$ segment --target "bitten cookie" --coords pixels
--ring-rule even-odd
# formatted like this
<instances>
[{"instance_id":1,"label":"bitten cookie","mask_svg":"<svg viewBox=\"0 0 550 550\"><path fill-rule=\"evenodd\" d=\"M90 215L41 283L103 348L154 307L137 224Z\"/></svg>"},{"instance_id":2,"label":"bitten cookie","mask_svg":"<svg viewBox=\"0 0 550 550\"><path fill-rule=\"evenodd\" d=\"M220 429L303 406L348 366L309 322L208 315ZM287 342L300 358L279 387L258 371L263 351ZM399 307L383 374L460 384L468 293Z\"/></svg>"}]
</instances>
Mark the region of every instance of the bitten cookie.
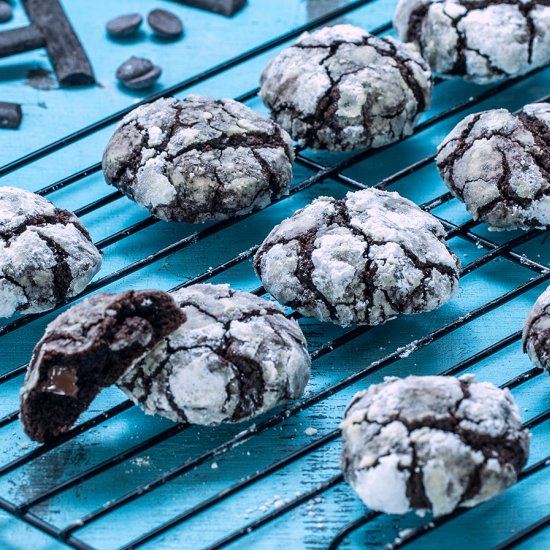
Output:
<instances>
[{"instance_id":1,"label":"bitten cookie","mask_svg":"<svg viewBox=\"0 0 550 550\"><path fill-rule=\"evenodd\" d=\"M550 224L550 103L538 103L525 106L517 116L504 109L496 109L470 115L457 125L439 146L436 162L441 175L452 193L465 204L473 218L482 220L494 230L528 229L534 227L543 227Z\"/></svg>"},{"instance_id":2,"label":"bitten cookie","mask_svg":"<svg viewBox=\"0 0 550 550\"><path fill-rule=\"evenodd\" d=\"M446 245L444 227L431 215L421 210L417 205L395 193L367 189L347 194L341 201L327 196L319 198L274 228L262 244L255 257L254 266L266 289L278 300L305 315L345 325L353 323L375 325L383 323L401 313L416 313L433 310L449 300L458 289L459 261Z\"/></svg>"},{"instance_id":3,"label":"bitten cookie","mask_svg":"<svg viewBox=\"0 0 550 550\"><path fill-rule=\"evenodd\" d=\"M101 255L94 245L87 231L77 217L69 211L57 208L47 200L31 192L11 187L0 187L0 317L8 317L19 311L26 313L36 313L51 309L65 300L81 292L101 267Z\"/></svg>"},{"instance_id":4,"label":"bitten cookie","mask_svg":"<svg viewBox=\"0 0 550 550\"><path fill-rule=\"evenodd\" d=\"M539 297L531 309L525 322L523 332L523 349L528 355L530 359L535 365L545 369L550 374L550 287L548 287Z\"/></svg>"},{"instance_id":5,"label":"bitten cookie","mask_svg":"<svg viewBox=\"0 0 550 550\"><path fill-rule=\"evenodd\" d=\"M543 0L521 1L489 0L400 0L395 11L393 22L401 40L415 43L434 72L444 77L462 77L480 84L484 84L519 75L547 63L550 59L550 5Z\"/></svg>"},{"instance_id":6,"label":"bitten cookie","mask_svg":"<svg viewBox=\"0 0 550 550\"><path fill-rule=\"evenodd\" d=\"M393 514L403 514L412 509L429 510L436 516L446 515L459 506L472 507L493 497L514 483L527 460L530 437L529 431L522 426L518 408L508 390L502 390L489 383L476 383L473 376L467 375L459 378L440 376L411 376L402 379L391 377L356 394L348 407L342 425L343 448L341 463L344 476L361 499L370 509Z\"/></svg>"},{"instance_id":7,"label":"bitten cookie","mask_svg":"<svg viewBox=\"0 0 550 550\"><path fill-rule=\"evenodd\" d=\"M21 418L25 432L35 441L45 442L67 431L103 388L113 384L132 365L133 361L152 348L165 336L179 327L186 317L169 294L159 291L128 291L115 294L102 294L96 295L68 309L48 325L44 335L35 348L21 393Z\"/></svg>"},{"instance_id":8,"label":"bitten cookie","mask_svg":"<svg viewBox=\"0 0 550 550\"><path fill-rule=\"evenodd\" d=\"M191 95L182 101L172 98L161 99L137 108L124 117L107 146L103 156L103 169L106 180L162 220L194 222L223 219L245 214L268 205L275 199L287 193L292 174L293 152L289 136L278 125L240 103L229 99L216 100L203 96Z\"/></svg>"},{"instance_id":9,"label":"bitten cookie","mask_svg":"<svg viewBox=\"0 0 550 550\"><path fill-rule=\"evenodd\" d=\"M138 362L119 382L121 389L148 414L158 414L175 421L206 425L244 421L262 413L289 399L296 399L302 395L310 375L310 360L305 339L297 323L285 317L282 311L274 304L245 292L234 291L227 285L194 285L174 293L174 298L182 309L187 319L181 328L167 336L163 342Z\"/></svg>"},{"instance_id":10,"label":"bitten cookie","mask_svg":"<svg viewBox=\"0 0 550 550\"><path fill-rule=\"evenodd\" d=\"M266 66L262 74L260 95L275 120L302 145L313 148L339 150L378 147L397 141L411 134L418 118L430 105L432 86L431 73L427 64L413 48L388 37L379 38L351 25L337 25L301 35L294 45L284 50Z\"/></svg>"}]
</instances>

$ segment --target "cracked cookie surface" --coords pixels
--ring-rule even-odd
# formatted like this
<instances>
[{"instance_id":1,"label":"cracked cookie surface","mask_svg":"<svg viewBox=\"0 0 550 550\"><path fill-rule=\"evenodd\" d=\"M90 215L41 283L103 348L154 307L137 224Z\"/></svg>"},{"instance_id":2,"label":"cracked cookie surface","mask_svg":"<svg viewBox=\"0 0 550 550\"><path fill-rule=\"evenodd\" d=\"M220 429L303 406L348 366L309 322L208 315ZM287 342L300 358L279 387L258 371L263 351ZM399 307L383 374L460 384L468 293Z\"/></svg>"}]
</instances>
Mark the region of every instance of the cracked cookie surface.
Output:
<instances>
[{"instance_id":1,"label":"cracked cookie surface","mask_svg":"<svg viewBox=\"0 0 550 550\"><path fill-rule=\"evenodd\" d=\"M164 98L137 108L124 117L107 146L103 156L102 167L107 181L160 219L172 221L200 222L225 219L266 207L275 199L286 194L292 175L293 151L289 135L272 121L231 99L216 100L204 96L190 95L185 99Z\"/></svg>"},{"instance_id":2,"label":"cracked cookie surface","mask_svg":"<svg viewBox=\"0 0 550 550\"><path fill-rule=\"evenodd\" d=\"M356 394L349 405L341 426L343 441L341 464L344 476L359 496L370 509L393 514L403 514L412 509L430 511L436 516L447 514L460 506L472 507L493 497L517 481L518 474L527 461L530 437L529 431L522 426L518 408L510 392L485 382L477 383L471 374L459 378L443 376L411 376L404 378L387 377L384 381Z\"/></svg>"},{"instance_id":3,"label":"cracked cookie surface","mask_svg":"<svg viewBox=\"0 0 550 550\"><path fill-rule=\"evenodd\" d=\"M35 313L48 310L81 292L101 267L101 255L94 245L86 229L75 215L66 210L57 208L47 200L35 193L12 187L0 187L0 317L8 317L19 311L25 313Z\"/></svg>"},{"instance_id":4,"label":"cracked cookie surface","mask_svg":"<svg viewBox=\"0 0 550 550\"><path fill-rule=\"evenodd\" d=\"M530 359L535 365L545 369L550 375L550 287L548 287L539 297L531 309L525 322L523 332L523 349L528 355Z\"/></svg>"},{"instance_id":5,"label":"cracked cookie surface","mask_svg":"<svg viewBox=\"0 0 550 550\"><path fill-rule=\"evenodd\" d=\"M440 222L410 201L397 194L373 189L348 193L344 199L339 200L329 197L321 197L275 227L262 244L255 257L254 266L265 287L278 301L295 309L304 315L345 325L353 323L375 325L383 323L401 313L416 313L433 310L449 300L457 292L459 261L446 245L444 238L445 232Z\"/></svg>"},{"instance_id":6,"label":"cracked cookie surface","mask_svg":"<svg viewBox=\"0 0 550 550\"><path fill-rule=\"evenodd\" d=\"M484 84L519 75L547 63L550 59L550 0L400 0L395 11L393 22L401 40L416 44L434 72L444 77L461 77L480 84Z\"/></svg>"},{"instance_id":7,"label":"cracked cookie surface","mask_svg":"<svg viewBox=\"0 0 550 550\"><path fill-rule=\"evenodd\" d=\"M312 148L339 150L378 147L391 143L411 134L418 118L428 107L431 99L432 79L428 65L412 47L388 37L379 38L351 25L337 25L301 35L294 45L284 50L266 66L262 74L260 96L271 112L274 119L300 144Z\"/></svg>"},{"instance_id":8,"label":"cracked cookie surface","mask_svg":"<svg viewBox=\"0 0 550 550\"><path fill-rule=\"evenodd\" d=\"M47 441L68 430L89 405L102 388L114 384L136 359L152 348L165 336L180 326L185 317L170 295L160 291L123 291L117 294L98 294L68 309L48 325L44 335L35 348L21 392L21 419L26 433L34 440Z\"/></svg>"},{"instance_id":9,"label":"cracked cookie surface","mask_svg":"<svg viewBox=\"0 0 550 550\"><path fill-rule=\"evenodd\" d=\"M490 229L497 230L526 229L550 225L550 103L537 103L524 106L517 116L504 109L496 109L470 115L457 125L439 146L436 161L441 175L452 193L463 202L474 219L479 219L488 224Z\"/></svg>"},{"instance_id":10,"label":"cracked cookie surface","mask_svg":"<svg viewBox=\"0 0 550 550\"><path fill-rule=\"evenodd\" d=\"M187 318L185 323L142 359L119 382L119 387L148 414L158 414L175 421L206 425L244 421L264 412L287 400L300 398L309 379L310 360L305 339L297 323L286 318L279 306L248 293L233 290L227 285L195 285L176 291L173 295Z\"/></svg>"}]
</instances>

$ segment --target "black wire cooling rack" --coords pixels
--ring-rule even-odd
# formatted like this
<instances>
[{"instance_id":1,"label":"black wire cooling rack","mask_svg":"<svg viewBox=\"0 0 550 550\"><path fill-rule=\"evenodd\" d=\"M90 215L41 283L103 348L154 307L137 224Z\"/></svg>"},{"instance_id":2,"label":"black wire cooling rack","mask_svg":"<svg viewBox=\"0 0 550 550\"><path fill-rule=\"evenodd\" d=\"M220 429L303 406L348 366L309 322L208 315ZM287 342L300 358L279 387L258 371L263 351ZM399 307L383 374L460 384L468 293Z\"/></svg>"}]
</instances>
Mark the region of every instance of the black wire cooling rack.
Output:
<instances>
[{"instance_id":1,"label":"black wire cooling rack","mask_svg":"<svg viewBox=\"0 0 550 550\"><path fill-rule=\"evenodd\" d=\"M43 518L39 512L41 505L161 445L191 427L185 424L171 425L138 443L59 482L21 502L14 502L6 496L0 497L0 508L70 547L81 549L94 548L81 533L96 522L115 516L118 511L188 473L267 431L280 427L283 423L369 376L397 363L509 303L550 279L549 267L520 250L544 234L539 230L490 238L475 232L479 224L471 219L458 223L438 211L455 200L448 192L421 204L424 209L436 214L447 230L447 239L459 238L483 251L463 267L461 276L465 277L502 258L532 272L531 278L375 360L358 366L355 371L279 411L269 414L223 441L189 458L182 448L180 463L70 522L60 526ZM126 549L144 546L162 547L162 537L261 481L308 457L336 440L339 434L336 427L269 464L243 477L228 478L225 488L188 507L181 503L182 511L169 517L161 516L155 519L155 524L119 547ZM350 174L359 164L392 150L396 145L341 157L333 165L306 151L297 150L296 164L312 175L293 184L289 196L278 200L284 206L293 196L328 180L350 191L371 186L388 189L433 164L434 154L424 156L374 184L368 185ZM351 3L147 98L142 103L184 91L282 45L305 31L327 24L370 3L373 0L362 0ZM342 475L327 476L312 488L290 498L253 520L231 529L204 547L211 549L222 548L238 541L244 544L255 533L342 484ZM255 214L206 226L96 280L74 301L104 288L159 261L209 238L220 235L232 226ZM121 415L134 406L127 399L87 419L53 442L36 447L0 465L0 480L50 456L51 452L62 448L77 437ZM486 88L424 120L416 127L413 136L418 136L452 117L469 111L544 72L547 68L540 68L520 77ZM133 105L0 167L0 177L21 169L111 125L132 109ZM350 536L376 522L381 514L369 511L356 513L322 536L323 546L333 549L346 544ZM440 374L458 375L520 342L521 330L516 331L494 342L444 370ZM441 519L419 522L391 542L395 549L414 543L471 511L461 510ZM178 285L171 290L211 280L250 260L258 248L257 244ZM312 364L375 329L367 327L354 327L325 340L312 351ZM503 538L495 549L511 548L530 539L550 526L550 514ZM97 241L98 248L104 250L160 222L151 216ZM45 196L70 186L76 186L101 168L99 162L39 189L38 193ZM43 318L45 313L18 318L0 327L0 340ZM116 191L74 210L79 217L96 212L122 197ZM534 367L518 374L501 385L513 390L542 375L542 369ZM520 476L519 486L550 465L549 455L527 466ZM24 374L27 364L0 374L0 388ZM526 421L528 428L536 428L550 419L550 407ZM16 410L0 419L0 429L9 434L19 417ZM248 101L256 97L258 89L254 88L235 99ZM376 34L386 33L392 26L388 22L370 31ZM265 290L260 286L252 291L265 296ZM435 95L442 82L436 79ZM187 547L182 537L179 547ZM536 98L542 102L550 97ZM301 316L290 313L297 320Z\"/></svg>"}]
</instances>

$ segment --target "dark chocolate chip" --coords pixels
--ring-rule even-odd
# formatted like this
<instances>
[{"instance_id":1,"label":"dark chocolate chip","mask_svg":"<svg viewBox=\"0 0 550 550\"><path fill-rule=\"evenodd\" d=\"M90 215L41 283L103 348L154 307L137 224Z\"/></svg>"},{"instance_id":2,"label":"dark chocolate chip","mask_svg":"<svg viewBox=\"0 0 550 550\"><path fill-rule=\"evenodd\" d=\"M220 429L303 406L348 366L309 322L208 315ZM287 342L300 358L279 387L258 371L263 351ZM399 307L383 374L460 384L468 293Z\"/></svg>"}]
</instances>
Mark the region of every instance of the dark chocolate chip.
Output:
<instances>
[{"instance_id":1,"label":"dark chocolate chip","mask_svg":"<svg viewBox=\"0 0 550 550\"><path fill-rule=\"evenodd\" d=\"M246 3L246 0L176 0L177 2L194 7L227 16L231 16L244 7Z\"/></svg>"},{"instance_id":2,"label":"dark chocolate chip","mask_svg":"<svg viewBox=\"0 0 550 550\"><path fill-rule=\"evenodd\" d=\"M0 102L0 128L17 129L20 125L22 118L22 112L21 105L14 103Z\"/></svg>"},{"instance_id":3,"label":"dark chocolate chip","mask_svg":"<svg viewBox=\"0 0 550 550\"><path fill-rule=\"evenodd\" d=\"M116 77L125 87L132 89L143 89L152 86L160 76L162 71L160 67L156 66L149 60L145 58L131 57L118 68L116 72Z\"/></svg>"},{"instance_id":4,"label":"dark chocolate chip","mask_svg":"<svg viewBox=\"0 0 550 550\"><path fill-rule=\"evenodd\" d=\"M163 38L176 39L183 33L183 25L180 19L175 15L165 10L155 9L148 14L147 21L156 34Z\"/></svg>"},{"instance_id":5,"label":"dark chocolate chip","mask_svg":"<svg viewBox=\"0 0 550 550\"><path fill-rule=\"evenodd\" d=\"M126 37L135 34L139 27L141 26L143 19L141 15L137 13L133 13L131 14L123 15L110 20L106 25L106 29L109 35L113 37Z\"/></svg>"},{"instance_id":6,"label":"dark chocolate chip","mask_svg":"<svg viewBox=\"0 0 550 550\"><path fill-rule=\"evenodd\" d=\"M3 23L8 21L12 19L13 15L13 10L11 6L11 5L6 2L2 1L0 1L0 23Z\"/></svg>"}]
</instances>

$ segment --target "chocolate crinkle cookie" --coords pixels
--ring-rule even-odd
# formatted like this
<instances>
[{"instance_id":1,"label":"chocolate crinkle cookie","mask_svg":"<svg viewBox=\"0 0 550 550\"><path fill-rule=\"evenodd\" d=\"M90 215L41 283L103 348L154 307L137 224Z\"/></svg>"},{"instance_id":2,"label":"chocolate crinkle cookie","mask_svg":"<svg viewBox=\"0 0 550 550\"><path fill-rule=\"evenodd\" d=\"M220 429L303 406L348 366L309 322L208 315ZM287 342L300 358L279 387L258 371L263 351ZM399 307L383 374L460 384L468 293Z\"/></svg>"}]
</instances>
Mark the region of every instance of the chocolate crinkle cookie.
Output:
<instances>
[{"instance_id":1,"label":"chocolate crinkle cookie","mask_svg":"<svg viewBox=\"0 0 550 550\"><path fill-rule=\"evenodd\" d=\"M285 401L302 396L310 375L310 360L305 339L297 323L287 318L276 305L246 292L233 291L228 285L195 285L175 292L174 297L186 316L187 321L151 352L142 358L119 382L119 387L148 414L158 414L175 421L206 425L244 421L268 410Z\"/></svg>"},{"instance_id":2,"label":"chocolate crinkle cookie","mask_svg":"<svg viewBox=\"0 0 550 550\"><path fill-rule=\"evenodd\" d=\"M123 119L107 146L103 156L103 170L107 181L160 219L172 221L200 222L223 219L246 214L269 205L273 200L287 194L292 174L293 151L289 136L275 123L238 102L229 99L215 100L205 96L191 95L182 101L172 98L164 98L136 108Z\"/></svg>"},{"instance_id":3,"label":"chocolate crinkle cookie","mask_svg":"<svg viewBox=\"0 0 550 550\"><path fill-rule=\"evenodd\" d=\"M533 363L550 373L550 286L539 297L530 311L524 325L523 334L523 348Z\"/></svg>"},{"instance_id":4,"label":"chocolate crinkle cookie","mask_svg":"<svg viewBox=\"0 0 550 550\"><path fill-rule=\"evenodd\" d=\"M473 218L484 221L493 230L528 229L534 227L543 227L550 224L550 104L546 103L528 104L516 116L505 109L497 109L469 115L452 130L439 147L436 161L439 170L449 189L459 200L463 201Z\"/></svg>"},{"instance_id":5,"label":"chocolate crinkle cookie","mask_svg":"<svg viewBox=\"0 0 550 550\"><path fill-rule=\"evenodd\" d=\"M58 208L37 194L13 187L0 187L0 317L8 317L19 311L25 313L36 313L51 309L65 300L81 292L101 267L101 255L94 245L86 229L75 215L66 210Z\"/></svg>"},{"instance_id":6,"label":"chocolate crinkle cookie","mask_svg":"<svg viewBox=\"0 0 550 550\"><path fill-rule=\"evenodd\" d=\"M484 84L519 75L547 63L550 59L550 3L546 0L400 0L395 11L393 22L401 40L416 44L434 72L444 77L461 77L480 84Z\"/></svg>"},{"instance_id":7,"label":"chocolate crinkle cookie","mask_svg":"<svg viewBox=\"0 0 550 550\"><path fill-rule=\"evenodd\" d=\"M271 111L273 118L302 145L313 148L336 150L348 150L383 146L410 135L418 118L428 107L431 99L432 83L431 73L427 64L414 48L388 37L380 38L352 25L337 25L301 35L294 45L282 51L262 72L260 96Z\"/></svg>"},{"instance_id":8,"label":"chocolate crinkle cookie","mask_svg":"<svg viewBox=\"0 0 550 550\"><path fill-rule=\"evenodd\" d=\"M432 512L434 516L449 514L459 506L472 507L493 497L517 481L518 474L527 461L530 437L529 431L522 426L518 408L508 390L502 390L487 382L477 383L471 374L459 378L443 376L411 376L402 379L391 377L356 394L348 407L341 426L343 441L341 464L344 476L364 503L373 510L394 514L403 514L412 509Z\"/></svg>"},{"instance_id":9,"label":"chocolate crinkle cookie","mask_svg":"<svg viewBox=\"0 0 550 550\"><path fill-rule=\"evenodd\" d=\"M102 389L116 382L136 359L152 348L169 333L177 329L186 317L169 294L159 291L128 291L115 294L99 294L68 309L48 325L44 335L35 348L21 392L21 418L25 432L34 440L42 442L47 441L67 431Z\"/></svg>"},{"instance_id":10,"label":"chocolate crinkle cookie","mask_svg":"<svg viewBox=\"0 0 550 550\"><path fill-rule=\"evenodd\" d=\"M256 254L254 266L266 289L278 300L305 315L345 325L352 323L374 325L383 323L401 313L416 313L432 310L448 301L458 289L459 261L446 245L444 228L435 218L398 194L372 189L349 193L341 200L322 196L275 227L267 237Z\"/></svg>"}]
</instances>

